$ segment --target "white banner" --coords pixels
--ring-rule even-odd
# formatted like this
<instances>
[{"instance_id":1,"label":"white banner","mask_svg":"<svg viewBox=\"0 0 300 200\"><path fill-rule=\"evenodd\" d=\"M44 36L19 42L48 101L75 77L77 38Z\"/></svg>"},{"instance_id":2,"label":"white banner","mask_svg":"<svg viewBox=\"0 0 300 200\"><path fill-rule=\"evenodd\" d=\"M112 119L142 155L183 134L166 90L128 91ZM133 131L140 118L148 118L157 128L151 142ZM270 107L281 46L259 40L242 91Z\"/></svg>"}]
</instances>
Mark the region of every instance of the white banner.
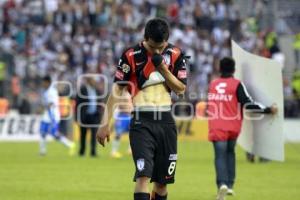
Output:
<instances>
[{"instance_id":1,"label":"white banner","mask_svg":"<svg viewBox=\"0 0 300 200\"><path fill-rule=\"evenodd\" d=\"M232 40L232 49L233 57L236 62L236 70L235 77L241 80L245 85L253 99L267 106L269 106L276 102L279 111L276 116L266 115L261 120L250 120L246 115L243 124L242 131L240 136L238 142L245 150L254 154L271 160L284 161L284 151L283 118L283 97L282 74L281 70L282 68L278 62L265 58L254 55L245 51L241 48ZM258 115L252 115L252 117L258 117Z\"/></svg>"},{"instance_id":2,"label":"white banner","mask_svg":"<svg viewBox=\"0 0 300 200\"><path fill-rule=\"evenodd\" d=\"M40 136L39 131L41 116L37 115L25 115L12 114L8 115L4 118L0 118L0 142L3 141L38 141Z\"/></svg>"}]
</instances>

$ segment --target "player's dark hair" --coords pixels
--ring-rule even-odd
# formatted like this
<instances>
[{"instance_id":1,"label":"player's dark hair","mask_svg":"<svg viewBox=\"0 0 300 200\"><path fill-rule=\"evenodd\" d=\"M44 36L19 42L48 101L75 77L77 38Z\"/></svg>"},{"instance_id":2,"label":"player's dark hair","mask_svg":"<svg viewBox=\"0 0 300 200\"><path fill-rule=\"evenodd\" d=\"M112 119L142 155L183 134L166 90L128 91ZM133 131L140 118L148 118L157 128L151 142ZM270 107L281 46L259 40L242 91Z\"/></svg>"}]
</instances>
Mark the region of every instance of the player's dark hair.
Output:
<instances>
[{"instance_id":1,"label":"player's dark hair","mask_svg":"<svg viewBox=\"0 0 300 200\"><path fill-rule=\"evenodd\" d=\"M235 71L235 62L233 58L229 57L224 57L224 58L220 60L220 70L221 74L233 74Z\"/></svg>"},{"instance_id":2,"label":"player's dark hair","mask_svg":"<svg viewBox=\"0 0 300 200\"><path fill-rule=\"evenodd\" d=\"M42 81L46 82L51 83L51 77L48 75L47 75L43 77L42 80Z\"/></svg>"},{"instance_id":3,"label":"player's dark hair","mask_svg":"<svg viewBox=\"0 0 300 200\"><path fill-rule=\"evenodd\" d=\"M156 18L149 20L146 25L145 30L144 37L146 40L151 39L155 42L159 43L165 41L167 41L169 37L169 28L168 23L163 19L159 18Z\"/></svg>"}]
</instances>

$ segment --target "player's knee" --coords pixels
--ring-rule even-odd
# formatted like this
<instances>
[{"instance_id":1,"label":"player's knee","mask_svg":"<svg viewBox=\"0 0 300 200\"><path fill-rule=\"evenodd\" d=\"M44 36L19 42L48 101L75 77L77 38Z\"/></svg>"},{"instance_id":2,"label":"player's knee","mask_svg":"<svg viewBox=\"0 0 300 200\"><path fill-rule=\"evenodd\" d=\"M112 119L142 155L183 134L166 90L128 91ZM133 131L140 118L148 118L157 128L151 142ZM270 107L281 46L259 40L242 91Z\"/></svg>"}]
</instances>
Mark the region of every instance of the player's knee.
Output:
<instances>
[{"instance_id":1,"label":"player's knee","mask_svg":"<svg viewBox=\"0 0 300 200\"><path fill-rule=\"evenodd\" d=\"M136 179L136 189L139 190L143 191L143 190L148 188L148 185L150 181L150 178L146 177L140 177Z\"/></svg>"}]
</instances>

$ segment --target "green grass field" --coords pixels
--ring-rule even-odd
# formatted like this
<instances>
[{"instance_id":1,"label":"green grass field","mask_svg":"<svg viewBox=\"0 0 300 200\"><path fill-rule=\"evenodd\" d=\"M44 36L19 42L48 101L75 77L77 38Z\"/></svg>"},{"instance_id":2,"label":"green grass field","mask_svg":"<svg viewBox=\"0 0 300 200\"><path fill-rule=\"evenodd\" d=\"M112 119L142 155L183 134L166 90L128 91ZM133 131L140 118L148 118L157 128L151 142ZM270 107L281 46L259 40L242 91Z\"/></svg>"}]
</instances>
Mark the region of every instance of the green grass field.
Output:
<instances>
[{"instance_id":1,"label":"green grass field","mask_svg":"<svg viewBox=\"0 0 300 200\"><path fill-rule=\"evenodd\" d=\"M111 159L109 156L110 145L104 149L99 146L99 158L93 159L88 156L84 158L76 157L69 157L65 148L57 143L49 143L48 148L49 153L45 158L38 155L38 143L0 143L0 200L132 200L132 196L133 184L132 180L133 170L133 163L130 156L126 156L119 160ZM286 144L286 161L283 163L273 162L264 164L260 163L250 164L245 161L244 152L238 148L237 177L235 188L236 196L226 198L234 200L293 200L300 199L300 144ZM214 181L215 177L213 165L212 148L209 142L179 142L179 159L177 167L176 184L169 187L169 200L211 200L215 199L216 190ZM127 144L123 144L122 149L126 149Z\"/></svg>"}]
</instances>

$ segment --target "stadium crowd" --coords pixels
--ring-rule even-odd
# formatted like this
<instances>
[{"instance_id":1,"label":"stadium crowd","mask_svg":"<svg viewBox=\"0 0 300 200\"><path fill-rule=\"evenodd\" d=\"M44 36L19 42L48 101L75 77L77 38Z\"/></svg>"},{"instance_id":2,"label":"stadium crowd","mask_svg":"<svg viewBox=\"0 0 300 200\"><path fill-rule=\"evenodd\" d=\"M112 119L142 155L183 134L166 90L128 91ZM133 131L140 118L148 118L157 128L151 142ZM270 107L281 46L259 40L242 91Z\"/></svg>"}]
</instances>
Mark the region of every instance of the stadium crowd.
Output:
<instances>
[{"instance_id":1,"label":"stadium crowd","mask_svg":"<svg viewBox=\"0 0 300 200\"><path fill-rule=\"evenodd\" d=\"M125 47L135 43L143 39L142 28L148 19L155 16L166 18L170 23L171 29L170 42L180 47L190 56L190 75L187 94L187 99L194 103L205 98L209 81L217 74L217 64L220 58L230 55L230 40L234 39L246 50L262 56L276 59L280 62L284 62L284 56L280 51L274 32L263 30L255 19L260 16L259 9L253 9L257 12L245 20L240 17L239 8L229 0L143 0L50 0L8 0L1 1L0 26L0 95L14 99L13 107L24 107L23 104L36 105L40 88L40 78L50 73L54 80L63 81L69 81L75 89L76 82L81 74L88 73L99 73L105 75L111 83L113 75L121 53ZM284 81L286 96L289 96L289 100L294 97L289 79ZM295 106L296 101L292 100L289 105Z\"/></svg>"}]
</instances>

